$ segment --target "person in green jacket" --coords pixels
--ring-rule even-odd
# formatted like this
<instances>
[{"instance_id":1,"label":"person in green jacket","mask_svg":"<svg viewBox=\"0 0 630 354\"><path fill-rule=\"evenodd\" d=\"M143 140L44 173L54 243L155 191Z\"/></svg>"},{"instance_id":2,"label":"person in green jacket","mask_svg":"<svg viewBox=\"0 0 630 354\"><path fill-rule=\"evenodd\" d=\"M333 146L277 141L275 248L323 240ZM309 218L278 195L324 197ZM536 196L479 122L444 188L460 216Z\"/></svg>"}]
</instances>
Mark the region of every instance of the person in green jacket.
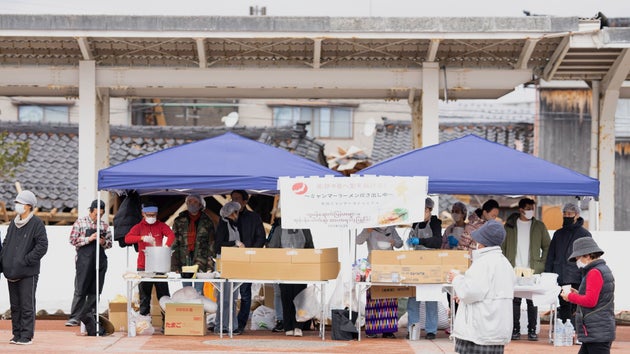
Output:
<instances>
[{"instance_id":1,"label":"person in green jacket","mask_svg":"<svg viewBox=\"0 0 630 354\"><path fill-rule=\"evenodd\" d=\"M535 211L535 201L529 198L524 198L519 201L519 212L511 214L508 218L504 226L506 231L506 237L501 247L504 255L514 267L533 269L533 274L539 274L544 271L546 259L551 241L548 231L544 223L538 220L534 217ZM528 340L533 341L537 341L538 337L536 333L537 317L537 308L530 299L527 299L528 327ZM522 298L513 298L513 325L512 340L516 340L520 339L520 311Z\"/></svg>"},{"instance_id":2,"label":"person in green jacket","mask_svg":"<svg viewBox=\"0 0 630 354\"><path fill-rule=\"evenodd\" d=\"M213 246L215 239L215 228L213 223L209 216L203 211L205 208L205 200L199 195L191 194L186 197L185 201L187 209L178 215L173 224L173 232L175 236L175 240L172 246L171 270L177 272L181 272L181 267L185 266L198 265L198 272L213 271L214 265L212 258L216 256L213 251ZM193 285L197 291L203 295L203 282L197 282ZM192 282L184 282L183 286L190 286Z\"/></svg>"}]
</instances>

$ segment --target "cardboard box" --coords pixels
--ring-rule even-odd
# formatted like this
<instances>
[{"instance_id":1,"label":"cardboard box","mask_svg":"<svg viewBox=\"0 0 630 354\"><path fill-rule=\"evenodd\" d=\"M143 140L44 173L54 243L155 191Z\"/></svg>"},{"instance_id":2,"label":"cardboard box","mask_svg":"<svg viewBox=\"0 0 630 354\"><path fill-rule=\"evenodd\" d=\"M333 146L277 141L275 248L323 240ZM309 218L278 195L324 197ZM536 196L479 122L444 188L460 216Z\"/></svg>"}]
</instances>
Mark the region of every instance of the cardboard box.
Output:
<instances>
[{"instance_id":1,"label":"cardboard box","mask_svg":"<svg viewBox=\"0 0 630 354\"><path fill-rule=\"evenodd\" d=\"M229 279L244 279L267 280L327 280L336 278L340 268L340 262L300 264L282 263L256 263L234 262L223 260L222 265L222 277Z\"/></svg>"},{"instance_id":2,"label":"cardboard box","mask_svg":"<svg viewBox=\"0 0 630 354\"><path fill-rule=\"evenodd\" d=\"M370 294L372 299L396 298L415 297L416 290L415 286L370 286Z\"/></svg>"},{"instance_id":3,"label":"cardboard box","mask_svg":"<svg viewBox=\"0 0 630 354\"><path fill-rule=\"evenodd\" d=\"M109 320L114 326L116 332L127 332L127 302L109 302L109 308L108 312Z\"/></svg>"},{"instance_id":4,"label":"cardboard box","mask_svg":"<svg viewBox=\"0 0 630 354\"><path fill-rule=\"evenodd\" d=\"M261 290L262 295L264 296L263 305L268 307L271 308L275 308L274 299L275 293L273 284L264 284Z\"/></svg>"},{"instance_id":5,"label":"cardboard box","mask_svg":"<svg viewBox=\"0 0 630 354\"><path fill-rule=\"evenodd\" d=\"M456 269L464 272L468 269L470 262L469 251L438 250L400 251L373 250L370 255L371 265L370 281L377 282L408 283L415 283L419 284L428 283L445 283L446 275L451 269Z\"/></svg>"},{"instance_id":6,"label":"cardboard box","mask_svg":"<svg viewBox=\"0 0 630 354\"><path fill-rule=\"evenodd\" d=\"M170 303L166 305L165 331L164 335L180 335L203 336L205 332L206 323L205 318L205 313L202 304L186 304Z\"/></svg>"},{"instance_id":7,"label":"cardboard box","mask_svg":"<svg viewBox=\"0 0 630 354\"><path fill-rule=\"evenodd\" d=\"M340 266L338 260L337 248L319 249L276 249L254 248L228 248L222 248L222 269L221 274L223 278L232 279L279 280L321 280L336 279Z\"/></svg>"},{"instance_id":8,"label":"cardboard box","mask_svg":"<svg viewBox=\"0 0 630 354\"><path fill-rule=\"evenodd\" d=\"M308 263L334 263L339 261L338 256L338 248L327 248L325 249L294 249L290 250L291 254L291 263L297 264Z\"/></svg>"}]
</instances>

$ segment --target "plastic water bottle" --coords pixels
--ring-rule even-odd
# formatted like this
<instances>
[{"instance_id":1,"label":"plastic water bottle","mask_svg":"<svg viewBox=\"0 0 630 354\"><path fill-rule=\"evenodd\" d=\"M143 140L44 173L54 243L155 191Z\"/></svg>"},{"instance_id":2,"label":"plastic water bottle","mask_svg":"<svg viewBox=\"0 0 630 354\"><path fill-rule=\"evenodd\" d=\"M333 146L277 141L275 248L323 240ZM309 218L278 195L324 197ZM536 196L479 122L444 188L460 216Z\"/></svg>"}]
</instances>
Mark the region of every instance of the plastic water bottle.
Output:
<instances>
[{"instance_id":1,"label":"plastic water bottle","mask_svg":"<svg viewBox=\"0 0 630 354\"><path fill-rule=\"evenodd\" d=\"M561 319L557 319L556 322L554 330L554 346L563 346L564 344L564 331L565 327Z\"/></svg>"},{"instance_id":2,"label":"plastic water bottle","mask_svg":"<svg viewBox=\"0 0 630 354\"><path fill-rule=\"evenodd\" d=\"M573 344L573 338L575 331L573 326L570 320L569 319L565 325L565 341L564 345L567 346L572 346Z\"/></svg>"}]
</instances>

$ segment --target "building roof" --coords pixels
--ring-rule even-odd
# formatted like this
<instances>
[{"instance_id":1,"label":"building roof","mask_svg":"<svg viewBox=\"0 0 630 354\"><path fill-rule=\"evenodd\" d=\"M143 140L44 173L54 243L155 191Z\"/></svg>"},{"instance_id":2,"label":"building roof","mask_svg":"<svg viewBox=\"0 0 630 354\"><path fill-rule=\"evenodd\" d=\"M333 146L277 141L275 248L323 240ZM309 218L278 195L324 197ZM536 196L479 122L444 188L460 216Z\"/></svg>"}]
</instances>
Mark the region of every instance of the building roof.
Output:
<instances>
[{"instance_id":1,"label":"building roof","mask_svg":"<svg viewBox=\"0 0 630 354\"><path fill-rule=\"evenodd\" d=\"M483 123L479 121L465 123L439 123L439 139L441 143L470 134L475 134L485 139L505 145L530 154L534 152L534 133L533 124L529 123L505 122L495 122ZM383 123L377 125L372 152L372 160L376 163L413 149L411 127L410 121L384 119Z\"/></svg>"},{"instance_id":2,"label":"building roof","mask_svg":"<svg viewBox=\"0 0 630 354\"><path fill-rule=\"evenodd\" d=\"M30 151L27 162L21 166L14 180L0 182L0 200L11 207L16 194L14 181L20 182L23 189L32 190L38 198L40 208L46 210L56 208L60 210L77 208L78 204L78 126L74 124L41 124L10 122L0 122L0 130L9 132L8 141L30 141ZM229 131L291 152L327 167L324 151L324 144L306 135L304 124L299 124L294 127L235 127L230 129L222 127L124 126L111 126L110 131L110 166L170 147L217 136Z\"/></svg>"},{"instance_id":3,"label":"building roof","mask_svg":"<svg viewBox=\"0 0 630 354\"><path fill-rule=\"evenodd\" d=\"M616 69L615 62L624 58L624 50L630 47L630 27L600 27L599 19L541 16L513 17L426 18L418 17L396 18L375 17L171 16L37 15L0 14L0 74L5 79L0 86L0 95L49 96L69 97L78 95L78 67L81 62L92 60L98 72L97 88L107 88L110 97L200 97L263 98L408 98L411 89L422 87L421 69L429 62L440 66L441 90L445 87L449 98L496 98L504 95L519 85L540 77L546 80L601 80Z\"/></svg>"}]
</instances>

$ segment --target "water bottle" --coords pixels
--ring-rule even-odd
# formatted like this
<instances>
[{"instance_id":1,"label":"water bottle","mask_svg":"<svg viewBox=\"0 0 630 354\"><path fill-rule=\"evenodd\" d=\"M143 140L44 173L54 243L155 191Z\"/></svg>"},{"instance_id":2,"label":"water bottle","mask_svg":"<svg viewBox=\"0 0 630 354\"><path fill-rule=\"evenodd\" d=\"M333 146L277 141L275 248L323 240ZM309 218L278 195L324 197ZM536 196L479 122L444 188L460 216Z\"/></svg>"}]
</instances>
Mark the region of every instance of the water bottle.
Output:
<instances>
[{"instance_id":1,"label":"water bottle","mask_svg":"<svg viewBox=\"0 0 630 354\"><path fill-rule=\"evenodd\" d=\"M554 330L554 346L563 346L564 344L564 325L561 319L557 319L556 322Z\"/></svg>"},{"instance_id":2,"label":"water bottle","mask_svg":"<svg viewBox=\"0 0 630 354\"><path fill-rule=\"evenodd\" d=\"M572 346L573 344L573 338L575 331L573 326L570 320L568 320L565 326L565 345L568 346Z\"/></svg>"},{"instance_id":3,"label":"water bottle","mask_svg":"<svg viewBox=\"0 0 630 354\"><path fill-rule=\"evenodd\" d=\"M132 320L128 329L128 336L131 337L135 337L136 335L136 324L135 320Z\"/></svg>"}]
</instances>

